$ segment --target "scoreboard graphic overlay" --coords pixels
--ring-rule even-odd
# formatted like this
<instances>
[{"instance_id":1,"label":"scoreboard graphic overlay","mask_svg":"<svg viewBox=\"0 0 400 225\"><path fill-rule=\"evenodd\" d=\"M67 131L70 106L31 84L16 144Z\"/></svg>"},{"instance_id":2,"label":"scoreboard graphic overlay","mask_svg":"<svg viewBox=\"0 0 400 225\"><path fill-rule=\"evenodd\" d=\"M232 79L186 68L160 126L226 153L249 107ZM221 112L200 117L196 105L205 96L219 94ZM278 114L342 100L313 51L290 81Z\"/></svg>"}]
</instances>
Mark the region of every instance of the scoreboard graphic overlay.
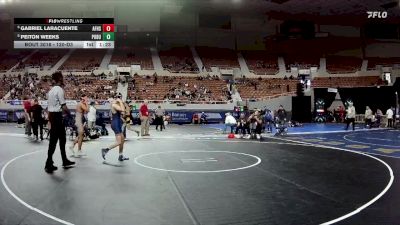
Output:
<instances>
[{"instance_id":1,"label":"scoreboard graphic overlay","mask_svg":"<svg viewBox=\"0 0 400 225\"><path fill-rule=\"evenodd\" d=\"M115 31L113 18L14 18L14 49L63 49L67 48L76 49L80 48L103 49L114 48Z\"/></svg>"}]
</instances>

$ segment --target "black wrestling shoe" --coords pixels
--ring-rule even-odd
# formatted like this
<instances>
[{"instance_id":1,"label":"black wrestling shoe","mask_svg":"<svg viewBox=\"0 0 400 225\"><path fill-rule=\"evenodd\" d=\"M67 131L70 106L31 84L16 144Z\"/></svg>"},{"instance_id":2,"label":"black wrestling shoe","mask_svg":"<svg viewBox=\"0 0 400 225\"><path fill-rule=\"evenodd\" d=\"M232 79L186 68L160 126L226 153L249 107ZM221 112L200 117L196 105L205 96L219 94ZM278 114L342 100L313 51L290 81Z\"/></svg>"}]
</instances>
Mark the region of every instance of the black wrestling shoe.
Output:
<instances>
[{"instance_id":1,"label":"black wrestling shoe","mask_svg":"<svg viewBox=\"0 0 400 225\"><path fill-rule=\"evenodd\" d=\"M52 173L58 169L56 166L52 165L51 166L47 166L44 168L47 173Z\"/></svg>"},{"instance_id":2,"label":"black wrestling shoe","mask_svg":"<svg viewBox=\"0 0 400 225\"><path fill-rule=\"evenodd\" d=\"M124 155L119 155L119 156L118 160L121 161L129 160L129 158L122 156Z\"/></svg>"},{"instance_id":3,"label":"black wrestling shoe","mask_svg":"<svg viewBox=\"0 0 400 225\"><path fill-rule=\"evenodd\" d=\"M75 162L69 161L69 160L65 162L64 161L63 166L64 168L68 168L74 166L75 164Z\"/></svg>"},{"instance_id":4,"label":"black wrestling shoe","mask_svg":"<svg viewBox=\"0 0 400 225\"><path fill-rule=\"evenodd\" d=\"M102 158L105 160L107 159L105 157L106 155L109 150L108 148L105 148L101 149Z\"/></svg>"}]
</instances>

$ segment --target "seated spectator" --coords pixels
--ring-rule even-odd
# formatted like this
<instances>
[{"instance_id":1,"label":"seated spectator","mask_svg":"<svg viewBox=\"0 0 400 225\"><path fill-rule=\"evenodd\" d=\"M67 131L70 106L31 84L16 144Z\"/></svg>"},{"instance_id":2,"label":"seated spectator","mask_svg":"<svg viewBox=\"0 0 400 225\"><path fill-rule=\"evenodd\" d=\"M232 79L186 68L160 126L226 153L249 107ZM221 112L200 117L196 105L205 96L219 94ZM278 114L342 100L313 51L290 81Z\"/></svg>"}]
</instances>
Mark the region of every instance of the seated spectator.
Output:
<instances>
[{"instance_id":1,"label":"seated spectator","mask_svg":"<svg viewBox=\"0 0 400 225\"><path fill-rule=\"evenodd\" d=\"M245 114L246 113L241 113L239 119L238 117L237 124L235 134L239 134L239 130L243 138L243 135L250 134L250 130L248 124L248 119Z\"/></svg>"},{"instance_id":2,"label":"seated spectator","mask_svg":"<svg viewBox=\"0 0 400 225\"><path fill-rule=\"evenodd\" d=\"M208 123L207 118L208 116L203 112L202 111L200 118L200 123L203 124L207 124Z\"/></svg>"},{"instance_id":3,"label":"seated spectator","mask_svg":"<svg viewBox=\"0 0 400 225\"><path fill-rule=\"evenodd\" d=\"M261 134L263 122L263 120L259 111L257 109L248 119L250 130L251 134L258 139L262 138L261 137Z\"/></svg>"}]
</instances>

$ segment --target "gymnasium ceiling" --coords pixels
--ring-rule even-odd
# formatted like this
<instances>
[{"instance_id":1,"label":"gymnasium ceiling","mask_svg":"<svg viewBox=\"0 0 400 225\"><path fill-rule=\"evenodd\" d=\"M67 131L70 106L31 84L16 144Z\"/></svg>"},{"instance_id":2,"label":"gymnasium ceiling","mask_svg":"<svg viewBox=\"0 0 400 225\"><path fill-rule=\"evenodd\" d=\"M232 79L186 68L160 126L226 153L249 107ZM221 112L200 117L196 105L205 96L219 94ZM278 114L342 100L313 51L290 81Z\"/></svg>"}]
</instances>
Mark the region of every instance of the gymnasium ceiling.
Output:
<instances>
[{"instance_id":1,"label":"gymnasium ceiling","mask_svg":"<svg viewBox=\"0 0 400 225\"><path fill-rule=\"evenodd\" d=\"M323 18L334 21L339 15L346 20L360 19L365 20L367 17L367 11L387 11L389 20L393 19L398 20L400 16L399 0L112 0L114 1L106 0L0 0L0 15L5 13L14 14L13 12L23 10L24 13L29 14L27 11L31 6L33 11L42 9L48 11L70 8L71 12L75 10L99 10L111 12L118 8L131 9L143 9L147 8L162 13L170 13L195 12L232 15L258 16L263 15L273 19L308 19L313 20Z\"/></svg>"}]
</instances>

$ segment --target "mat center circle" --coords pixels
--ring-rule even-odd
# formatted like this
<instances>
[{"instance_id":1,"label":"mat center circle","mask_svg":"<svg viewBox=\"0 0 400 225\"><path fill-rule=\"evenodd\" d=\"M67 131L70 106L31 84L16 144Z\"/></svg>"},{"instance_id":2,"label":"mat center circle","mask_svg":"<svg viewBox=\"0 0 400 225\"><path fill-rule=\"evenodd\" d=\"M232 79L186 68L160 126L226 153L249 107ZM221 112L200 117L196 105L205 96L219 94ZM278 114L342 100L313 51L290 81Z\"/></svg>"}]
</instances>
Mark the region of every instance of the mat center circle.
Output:
<instances>
[{"instance_id":1,"label":"mat center circle","mask_svg":"<svg viewBox=\"0 0 400 225\"><path fill-rule=\"evenodd\" d=\"M261 163L261 159L257 156L245 153L225 151L212 151L197 150L193 151L178 151L158 152L139 155L133 161L138 165L150 169L169 172L186 173L212 173L236 171L254 167Z\"/></svg>"}]
</instances>

